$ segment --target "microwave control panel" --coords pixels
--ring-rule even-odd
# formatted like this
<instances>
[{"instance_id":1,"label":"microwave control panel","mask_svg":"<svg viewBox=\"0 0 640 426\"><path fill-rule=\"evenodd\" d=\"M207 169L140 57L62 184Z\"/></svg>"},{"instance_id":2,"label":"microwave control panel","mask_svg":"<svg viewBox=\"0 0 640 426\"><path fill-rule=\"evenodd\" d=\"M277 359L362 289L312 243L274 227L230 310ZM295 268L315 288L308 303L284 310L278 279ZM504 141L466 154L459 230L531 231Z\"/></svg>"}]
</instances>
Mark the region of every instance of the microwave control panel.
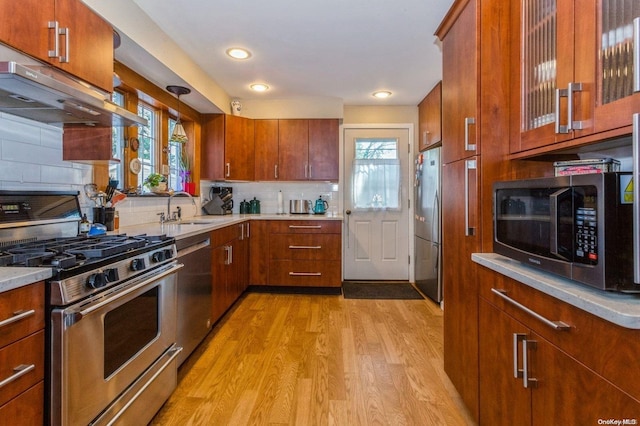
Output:
<instances>
[{"instance_id":1,"label":"microwave control panel","mask_svg":"<svg viewBox=\"0 0 640 426\"><path fill-rule=\"evenodd\" d=\"M578 207L576 213L576 237L575 254L577 262L588 264L597 264L598 257L597 236L597 226L596 209L591 207Z\"/></svg>"}]
</instances>

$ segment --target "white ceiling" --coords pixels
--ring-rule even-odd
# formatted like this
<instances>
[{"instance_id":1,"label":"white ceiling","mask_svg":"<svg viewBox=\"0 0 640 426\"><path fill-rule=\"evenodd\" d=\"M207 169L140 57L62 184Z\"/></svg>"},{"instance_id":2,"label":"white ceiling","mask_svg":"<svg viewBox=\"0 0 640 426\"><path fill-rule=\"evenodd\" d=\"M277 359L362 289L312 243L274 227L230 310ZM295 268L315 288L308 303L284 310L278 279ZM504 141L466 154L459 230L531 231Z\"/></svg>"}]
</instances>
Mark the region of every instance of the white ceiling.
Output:
<instances>
[{"instance_id":1,"label":"white ceiling","mask_svg":"<svg viewBox=\"0 0 640 426\"><path fill-rule=\"evenodd\" d=\"M454 0L233 0L134 0L137 5L207 74L233 99L283 99L301 97L330 97L343 99L344 105L417 105L441 77L441 53L434 32ZM253 56L245 61L233 60L224 54L229 47L243 47L251 51ZM271 86L268 92L259 94L251 91L248 84L262 82ZM371 94L377 90L389 90L394 94L386 100L377 100Z\"/></svg>"}]
</instances>

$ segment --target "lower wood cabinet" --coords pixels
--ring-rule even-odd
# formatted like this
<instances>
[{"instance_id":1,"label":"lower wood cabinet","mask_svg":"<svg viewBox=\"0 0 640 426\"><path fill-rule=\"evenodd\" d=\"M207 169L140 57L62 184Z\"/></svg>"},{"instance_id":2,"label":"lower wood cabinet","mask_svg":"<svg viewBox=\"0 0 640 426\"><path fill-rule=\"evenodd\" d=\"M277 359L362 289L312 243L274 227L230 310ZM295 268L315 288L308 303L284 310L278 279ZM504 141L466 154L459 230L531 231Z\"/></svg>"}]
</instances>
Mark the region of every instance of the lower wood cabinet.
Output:
<instances>
[{"instance_id":1,"label":"lower wood cabinet","mask_svg":"<svg viewBox=\"0 0 640 426\"><path fill-rule=\"evenodd\" d=\"M212 272L212 318L214 322L220 319L246 289L248 284L248 267L250 226L249 221L212 231L211 238L213 247L211 264Z\"/></svg>"},{"instance_id":2,"label":"lower wood cabinet","mask_svg":"<svg viewBox=\"0 0 640 426\"><path fill-rule=\"evenodd\" d=\"M257 285L314 287L341 287L341 233L342 225L340 221L324 220L274 220L272 221L254 221L251 242L251 285Z\"/></svg>"},{"instance_id":3,"label":"lower wood cabinet","mask_svg":"<svg viewBox=\"0 0 640 426\"><path fill-rule=\"evenodd\" d=\"M34 425L43 424L44 402L44 365L45 361L44 312L45 291L43 281L0 293L0 382L4 382L0 389L0 424L23 425Z\"/></svg>"},{"instance_id":4,"label":"lower wood cabinet","mask_svg":"<svg viewBox=\"0 0 640 426\"><path fill-rule=\"evenodd\" d=\"M492 271L480 268L481 296L479 306L479 357L480 373L479 377L480 425L504 425L523 424L546 425L553 424L596 425L611 419L637 419L640 412L640 387L630 369L636 369L638 351L640 347L640 330L625 329L603 320ZM555 328L500 297L492 289L497 291L553 322L559 321L569 327L564 330Z\"/></svg>"}]
</instances>

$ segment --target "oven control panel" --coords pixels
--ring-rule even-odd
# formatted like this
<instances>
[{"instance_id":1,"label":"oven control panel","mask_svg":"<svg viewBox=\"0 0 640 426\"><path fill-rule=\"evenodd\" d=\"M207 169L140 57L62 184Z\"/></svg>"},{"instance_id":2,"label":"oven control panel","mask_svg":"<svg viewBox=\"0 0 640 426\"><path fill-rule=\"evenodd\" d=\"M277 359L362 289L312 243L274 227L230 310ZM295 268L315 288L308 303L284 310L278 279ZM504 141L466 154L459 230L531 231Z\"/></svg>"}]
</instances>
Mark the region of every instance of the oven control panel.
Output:
<instances>
[{"instance_id":1,"label":"oven control panel","mask_svg":"<svg viewBox=\"0 0 640 426\"><path fill-rule=\"evenodd\" d=\"M155 249L116 261L90 271L57 281L51 281L51 291L50 304L56 306L61 306L69 304L107 289L126 282L126 281L166 264L174 261L177 255L175 244L168 246L159 247Z\"/></svg>"}]
</instances>

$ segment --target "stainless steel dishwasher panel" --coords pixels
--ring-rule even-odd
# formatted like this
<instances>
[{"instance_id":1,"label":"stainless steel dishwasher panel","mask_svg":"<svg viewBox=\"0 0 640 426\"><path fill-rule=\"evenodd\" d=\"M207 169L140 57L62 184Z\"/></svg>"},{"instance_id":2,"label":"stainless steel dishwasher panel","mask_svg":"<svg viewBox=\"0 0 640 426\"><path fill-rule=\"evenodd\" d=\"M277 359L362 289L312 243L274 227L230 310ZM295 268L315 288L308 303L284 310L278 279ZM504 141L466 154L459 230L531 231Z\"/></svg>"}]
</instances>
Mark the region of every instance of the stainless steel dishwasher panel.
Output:
<instances>
[{"instance_id":1,"label":"stainless steel dishwasher panel","mask_svg":"<svg viewBox=\"0 0 640 426\"><path fill-rule=\"evenodd\" d=\"M177 357L178 365L182 364L209 332L211 328L212 297L211 248L209 234L207 233L176 240L178 262L185 265L178 273L177 296L177 345L183 348Z\"/></svg>"}]
</instances>

